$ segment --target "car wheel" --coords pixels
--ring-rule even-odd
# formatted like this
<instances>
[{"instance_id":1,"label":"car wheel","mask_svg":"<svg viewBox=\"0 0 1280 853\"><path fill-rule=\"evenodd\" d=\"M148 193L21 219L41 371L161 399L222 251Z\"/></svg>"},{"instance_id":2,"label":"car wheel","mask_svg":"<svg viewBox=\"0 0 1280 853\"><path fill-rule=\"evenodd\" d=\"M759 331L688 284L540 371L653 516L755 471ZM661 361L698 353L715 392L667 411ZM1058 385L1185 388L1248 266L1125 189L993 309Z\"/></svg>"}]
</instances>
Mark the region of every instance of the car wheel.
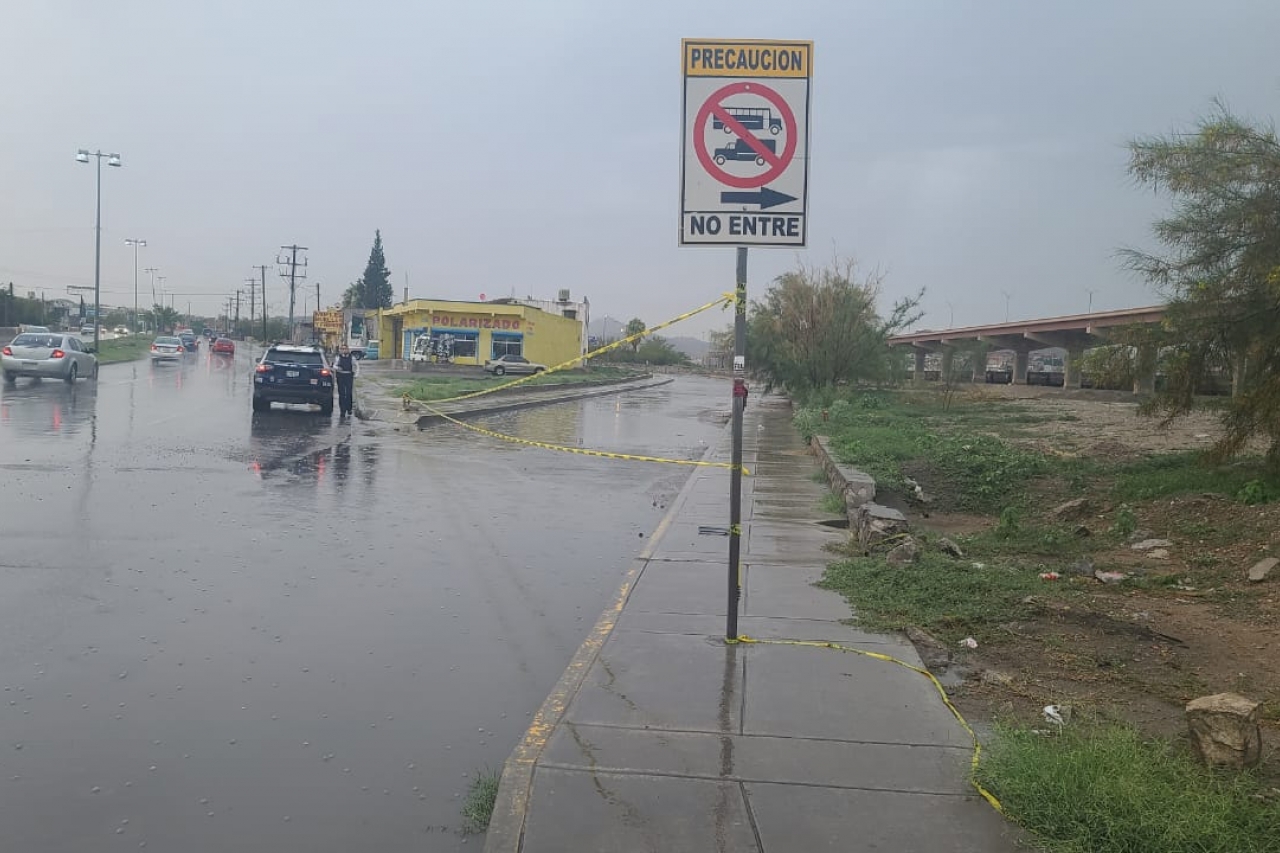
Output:
<instances>
[{"instance_id":1,"label":"car wheel","mask_svg":"<svg viewBox=\"0 0 1280 853\"><path fill-rule=\"evenodd\" d=\"M74 383L78 376L79 371L78 364L73 361L70 366L66 378L65 376L65 381L69 383Z\"/></svg>"},{"instance_id":2,"label":"car wheel","mask_svg":"<svg viewBox=\"0 0 1280 853\"><path fill-rule=\"evenodd\" d=\"M718 165L724 166L726 159L723 155L716 155L714 158L714 162Z\"/></svg>"},{"instance_id":3,"label":"car wheel","mask_svg":"<svg viewBox=\"0 0 1280 853\"><path fill-rule=\"evenodd\" d=\"M543 373L545 369L540 367L536 368L533 372L534 375L538 375Z\"/></svg>"},{"instance_id":4,"label":"car wheel","mask_svg":"<svg viewBox=\"0 0 1280 853\"><path fill-rule=\"evenodd\" d=\"M268 410L270 406L270 402L256 395L252 399L252 410L255 412L263 412Z\"/></svg>"},{"instance_id":5,"label":"car wheel","mask_svg":"<svg viewBox=\"0 0 1280 853\"><path fill-rule=\"evenodd\" d=\"M334 406L333 399L328 400L320 401L319 405L321 414L327 416L331 416Z\"/></svg>"},{"instance_id":6,"label":"car wheel","mask_svg":"<svg viewBox=\"0 0 1280 853\"><path fill-rule=\"evenodd\" d=\"M503 366L498 366L493 369L494 376L501 376L505 375L506 371Z\"/></svg>"},{"instance_id":7,"label":"car wheel","mask_svg":"<svg viewBox=\"0 0 1280 853\"><path fill-rule=\"evenodd\" d=\"M93 365L91 374L90 378L94 380L98 380L99 370L99 365L96 361Z\"/></svg>"},{"instance_id":8,"label":"car wheel","mask_svg":"<svg viewBox=\"0 0 1280 853\"><path fill-rule=\"evenodd\" d=\"M15 374L6 371L4 374L4 381L5 385L10 386L16 385L17 377Z\"/></svg>"}]
</instances>

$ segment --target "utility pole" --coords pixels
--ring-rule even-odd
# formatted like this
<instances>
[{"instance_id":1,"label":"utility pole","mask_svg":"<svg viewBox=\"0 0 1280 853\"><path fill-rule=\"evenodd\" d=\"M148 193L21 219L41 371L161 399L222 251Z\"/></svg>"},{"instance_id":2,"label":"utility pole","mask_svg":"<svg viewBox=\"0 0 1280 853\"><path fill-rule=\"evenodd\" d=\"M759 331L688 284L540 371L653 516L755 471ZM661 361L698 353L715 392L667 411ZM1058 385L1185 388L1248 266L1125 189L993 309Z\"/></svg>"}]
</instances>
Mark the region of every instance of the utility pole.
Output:
<instances>
[{"instance_id":1,"label":"utility pole","mask_svg":"<svg viewBox=\"0 0 1280 853\"><path fill-rule=\"evenodd\" d=\"M321 310L320 293L320 282L317 281L315 285L316 291L316 307L315 309L317 312Z\"/></svg>"},{"instance_id":2,"label":"utility pole","mask_svg":"<svg viewBox=\"0 0 1280 853\"><path fill-rule=\"evenodd\" d=\"M289 301L288 332L288 338L291 342L294 337L294 321L297 279L300 277L305 279L307 262L305 258L301 262L302 271L300 275L298 271L299 266L298 251L307 251L307 247L294 244L280 247L290 253L288 257L278 257L277 263L283 266L287 264L288 270L287 276L289 283L290 296Z\"/></svg>"},{"instance_id":3,"label":"utility pole","mask_svg":"<svg viewBox=\"0 0 1280 853\"><path fill-rule=\"evenodd\" d=\"M253 332L255 317L256 280L252 277L245 280L248 285L249 303L249 324L248 322L249 333L246 337L251 336Z\"/></svg>"},{"instance_id":4,"label":"utility pole","mask_svg":"<svg viewBox=\"0 0 1280 853\"><path fill-rule=\"evenodd\" d=\"M267 265L259 265L258 268L261 273L262 295L262 337L264 345L267 341L268 333L268 315L266 283L266 273Z\"/></svg>"},{"instance_id":5,"label":"utility pole","mask_svg":"<svg viewBox=\"0 0 1280 853\"><path fill-rule=\"evenodd\" d=\"M238 325L240 321L240 305L241 291L237 290L235 294L235 315L234 324L232 327L233 332L238 329Z\"/></svg>"}]
</instances>

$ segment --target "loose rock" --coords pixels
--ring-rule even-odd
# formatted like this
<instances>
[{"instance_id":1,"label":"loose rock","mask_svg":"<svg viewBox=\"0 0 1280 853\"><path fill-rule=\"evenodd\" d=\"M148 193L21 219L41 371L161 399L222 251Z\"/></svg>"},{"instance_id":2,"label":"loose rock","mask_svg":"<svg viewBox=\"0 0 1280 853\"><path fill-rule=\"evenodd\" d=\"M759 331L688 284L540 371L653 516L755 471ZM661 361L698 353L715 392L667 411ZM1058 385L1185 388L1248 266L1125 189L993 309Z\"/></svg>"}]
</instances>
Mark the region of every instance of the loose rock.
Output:
<instances>
[{"instance_id":1,"label":"loose rock","mask_svg":"<svg viewBox=\"0 0 1280 853\"><path fill-rule=\"evenodd\" d=\"M1108 584L1114 584L1119 583L1129 578L1128 574L1123 572L1098 570L1094 572L1094 577L1101 582Z\"/></svg>"},{"instance_id":2,"label":"loose rock","mask_svg":"<svg viewBox=\"0 0 1280 853\"><path fill-rule=\"evenodd\" d=\"M1056 520L1077 520L1088 514L1092 510L1087 498L1081 497L1066 502L1050 510L1047 514L1049 518Z\"/></svg>"},{"instance_id":3,"label":"loose rock","mask_svg":"<svg viewBox=\"0 0 1280 853\"><path fill-rule=\"evenodd\" d=\"M1147 552L1147 557L1154 559L1169 559L1170 553L1166 548L1156 548Z\"/></svg>"},{"instance_id":4,"label":"loose rock","mask_svg":"<svg viewBox=\"0 0 1280 853\"><path fill-rule=\"evenodd\" d=\"M942 552L956 558L963 559L965 555L960 547L949 538L943 537L937 541L938 549Z\"/></svg>"},{"instance_id":5,"label":"loose rock","mask_svg":"<svg viewBox=\"0 0 1280 853\"><path fill-rule=\"evenodd\" d=\"M993 686L1007 686L1013 683L1013 677L1005 673L993 670L984 670L981 675L981 681L985 684Z\"/></svg>"},{"instance_id":6,"label":"loose rock","mask_svg":"<svg viewBox=\"0 0 1280 853\"><path fill-rule=\"evenodd\" d=\"M1148 538L1130 545L1132 550L1141 551L1148 551L1158 548L1170 548L1173 544L1169 539Z\"/></svg>"},{"instance_id":7,"label":"loose rock","mask_svg":"<svg viewBox=\"0 0 1280 853\"><path fill-rule=\"evenodd\" d=\"M1258 720L1260 703L1234 693L1221 693L1196 699L1187 704L1185 711L1193 746L1197 755L1206 765L1239 769L1257 766L1261 757L1261 734Z\"/></svg>"},{"instance_id":8,"label":"loose rock","mask_svg":"<svg viewBox=\"0 0 1280 853\"><path fill-rule=\"evenodd\" d=\"M907 536L898 545L888 552L885 558L888 564L898 566L906 565L914 562L919 554L919 546L914 538Z\"/></svg>"},{"instance_id":9,"label":"loose rock","mask_svg":"<svg viewBox=\"0 0 1280 853\"><path fill-rule=\"evenodd\" d=\"M1071 574L1089 577L1094 576L1095 567L1093 562L1087 557L1082 557L1070 565L1066 570Z\"/></svg>"},{"instance_id":10,"label":"loose rock","mask_svg":"<svg viewBox=\"0 0 1280 853\"><path fill-rule=\"evenodd\" d=\"M1260 561L1250 568L1247 579L1251 582L1260 582L1266 580L1269 575L1280 563L1280 559L1272 557Z\"/></svg>"}]
</instances>

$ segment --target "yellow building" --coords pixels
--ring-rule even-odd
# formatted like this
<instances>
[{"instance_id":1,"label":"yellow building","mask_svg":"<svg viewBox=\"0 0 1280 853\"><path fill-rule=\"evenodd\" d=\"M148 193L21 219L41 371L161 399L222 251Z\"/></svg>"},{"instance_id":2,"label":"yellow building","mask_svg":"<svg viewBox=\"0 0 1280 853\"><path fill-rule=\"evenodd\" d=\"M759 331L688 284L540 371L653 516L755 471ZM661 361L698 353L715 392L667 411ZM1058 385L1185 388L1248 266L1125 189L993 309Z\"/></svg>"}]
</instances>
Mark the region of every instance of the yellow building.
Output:
<instances>
[{"instance_id":1,"label":"yellow building","mask_svg":"<svg viewBox=\"0 0 1280 853\"><path fill-rule=\"evenodd\" d=\"M510 301L480 302L416 299L378 311L379 353L380 358L406 359L419 335L452 336L454 361L459 364L482 365L488 359L507 354L523 356L531 361L552 366L568 361L582 354L583 329L581 321Z\"/></svg>"}]
</instances>

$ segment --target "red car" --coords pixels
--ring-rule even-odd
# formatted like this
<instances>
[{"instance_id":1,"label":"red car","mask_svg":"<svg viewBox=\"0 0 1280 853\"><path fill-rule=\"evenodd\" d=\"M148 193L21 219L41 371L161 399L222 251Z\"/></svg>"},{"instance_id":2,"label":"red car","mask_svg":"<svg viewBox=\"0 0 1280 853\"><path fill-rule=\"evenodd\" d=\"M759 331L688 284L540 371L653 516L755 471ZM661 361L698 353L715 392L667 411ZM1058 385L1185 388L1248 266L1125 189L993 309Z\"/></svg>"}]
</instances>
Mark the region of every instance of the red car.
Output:
<instances>
[{"instance_id":1,"label":"red car","mask_svg":"<svg viewBox=\"0 0 1280 853\"><path fill-rule=\"evenodd\" d=\"M235 344L233 340L225 337L218 337L212 345L211 350L212 354L235 355Z\"/></svg>"}]
</instances>

